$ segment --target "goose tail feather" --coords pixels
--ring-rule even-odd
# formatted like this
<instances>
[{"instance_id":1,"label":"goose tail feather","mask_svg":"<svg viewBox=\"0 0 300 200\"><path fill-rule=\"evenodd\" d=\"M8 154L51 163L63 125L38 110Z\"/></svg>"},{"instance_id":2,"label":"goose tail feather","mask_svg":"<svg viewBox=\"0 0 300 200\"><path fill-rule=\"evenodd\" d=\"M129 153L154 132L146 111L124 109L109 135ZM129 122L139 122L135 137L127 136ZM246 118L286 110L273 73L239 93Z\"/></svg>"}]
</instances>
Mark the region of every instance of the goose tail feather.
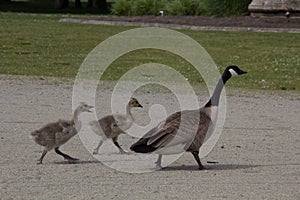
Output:
<instances>
[{"instance_id":1,"label":"goose tail feather","mask_svg":"<svg viewBox=\"0 0 300 200\"><path fill-rule=\"evenodd\" d=\"M131 150L137 153L149 153L154 152L157 148L147 145L147 143L149 139L150 138L143 138L141 139L135 143L130 147Z\"/></svg>"}]
</instances>

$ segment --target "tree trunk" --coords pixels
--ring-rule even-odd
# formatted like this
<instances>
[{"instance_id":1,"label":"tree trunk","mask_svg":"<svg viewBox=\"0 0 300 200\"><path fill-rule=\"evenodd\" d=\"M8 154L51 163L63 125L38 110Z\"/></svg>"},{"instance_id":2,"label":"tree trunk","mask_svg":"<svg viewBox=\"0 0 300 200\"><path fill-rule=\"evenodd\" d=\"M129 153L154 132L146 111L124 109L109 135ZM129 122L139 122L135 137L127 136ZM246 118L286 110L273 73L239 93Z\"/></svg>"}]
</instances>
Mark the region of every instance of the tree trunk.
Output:
<instances>
[{"instance_id":1,"label":"tree trunk","mask_svg":"<svg viewBox=\"0 0 300 200\"><path fill-rule=\"evenodd\" d=\"M82 8L81 0L75 0L75 7L78 8Z\"/></svg>"},{"instance_id":2,"label":"tree trunk","mask_svg":"<svg viewBox=\"0 0 300 200\"><path fill-rule=\"evenodd\" d=\"M67 8L69 4L69 0L55 0L55 6L54 4L55 9L62 9Z\"/></svg>"},{"instance_id":3,"label":"tree trunk","mask_svg":"<svg viewBox=\"0 0 300 200\"><path fill-rule=\"evenodd\" d=\"M88 8L92 7L93 3L93 0L88 0L87 5Z\"/></svg>"},{"instance_id":4,"label":"tree trunk","mask_svg":"<svg viewBox=\"0 0 300 200\"><path fill-rule=\"evenodd\" d=\"M102 13L107 13L108 11L107 1L105 0L88 0L88 2L87 6L90 7L94 8L98 10Z\"/></svg>"}]
</instances>

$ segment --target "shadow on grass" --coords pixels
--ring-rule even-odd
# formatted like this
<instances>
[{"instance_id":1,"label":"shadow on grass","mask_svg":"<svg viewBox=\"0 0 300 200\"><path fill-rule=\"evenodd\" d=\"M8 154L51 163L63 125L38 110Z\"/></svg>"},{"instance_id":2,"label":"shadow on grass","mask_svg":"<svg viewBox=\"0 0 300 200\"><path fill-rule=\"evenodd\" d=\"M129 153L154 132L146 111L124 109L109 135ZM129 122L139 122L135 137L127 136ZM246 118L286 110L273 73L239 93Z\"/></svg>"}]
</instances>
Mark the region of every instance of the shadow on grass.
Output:
<instances>
[{"instance_id":1,"label":"shadow on grass","mask_svg":"<svg viewBox=\"0 0 300 200\"><path fill-rule=\"evenodd\" d=\"M60 10L54 8L54 0L36 0L18 1L0 0L0 12L13 12L34 13L38 13L53 14L57 13L62 14L103 14L99 10L92 8L87 8L87 4L86 2L82 2L82 8L76 8L74 2L69 2L69 7L64 9L60 9Z\"/></svg>"}]
</instances>

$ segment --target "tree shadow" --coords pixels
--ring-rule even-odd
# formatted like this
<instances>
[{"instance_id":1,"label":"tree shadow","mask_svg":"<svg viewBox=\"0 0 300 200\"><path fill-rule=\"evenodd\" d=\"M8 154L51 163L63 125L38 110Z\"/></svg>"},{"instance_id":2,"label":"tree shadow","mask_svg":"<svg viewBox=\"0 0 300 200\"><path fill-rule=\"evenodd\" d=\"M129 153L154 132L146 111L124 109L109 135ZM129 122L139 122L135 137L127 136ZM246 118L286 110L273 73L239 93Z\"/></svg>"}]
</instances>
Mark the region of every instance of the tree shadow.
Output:
<instances>
[{"instance_id":1,"label":"tree shadow","mask_svg":"<svg viewBox=\"0 0 300 200\"><path fill-rule=\"evenodd\" d=\"M41 13L49 14L53 13L68 14L102 14L100 10L92 8L88 8L86 2L82 2L82 8L77 8L75 7L75 3L70 1L69 3L69 7L64 9L55 9L54 6L54 1L52 0L36 0L20 1L16 1L0 0L0 11L3 12L13 12L34 13Z\"/></svg>"}]
</instances>

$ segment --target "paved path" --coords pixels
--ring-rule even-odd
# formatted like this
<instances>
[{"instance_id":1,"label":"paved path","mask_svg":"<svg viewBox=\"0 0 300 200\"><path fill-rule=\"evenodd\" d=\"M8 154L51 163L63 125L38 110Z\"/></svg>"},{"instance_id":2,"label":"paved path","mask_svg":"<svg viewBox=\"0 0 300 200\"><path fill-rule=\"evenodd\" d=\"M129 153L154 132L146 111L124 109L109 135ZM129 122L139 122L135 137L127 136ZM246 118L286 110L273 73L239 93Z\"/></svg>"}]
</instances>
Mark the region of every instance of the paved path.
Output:
<instances>
[{"instance_id":1,"label":"paved path","mask_svg":"<svg viewBox=\"0 0 300 200\"><path fill-rule=\"evenodd\" d=\"M126 173L114 170L95 160L85 148L77 135L60 149L81 160L76 164L69 164L58 155L53 152L47 153L43 165L35 165L42 151L41 147L33 143L29 137L30 132L45 123L60 118L68 118L71 112L72 90L72 81L54 80L34 80L26 78L8 78L1 76L0 82L1 86L0 97L1 110L0 121L1 126L0 151L0 199L137 199L300 199L300 122L300 104L299 93L283 92L273 94L266 92L229 90L228 95L227 116L223 132L218 143L210 154L203 159L203 163L210 169L206 171L198 171L194 160L191 155L187 153L164 170L149 173L135 174ZM145 94L141 93L135 95L146 108L135 111L141 121L147 121L147 111L152 101L165 102L165 106L171 113L174 102L170 100L169 94L149 92ZM128 137L121 137L120 142L126 150L131 145L127 141ZM98 104L97 113L107 110L109 104ZM109 95L110 89L100 89L99 97ZM208 97L200 95L200 101L204 103ZM216 164L208 164L209 161L216 161Z\"/></svg>"}]
</instances>

